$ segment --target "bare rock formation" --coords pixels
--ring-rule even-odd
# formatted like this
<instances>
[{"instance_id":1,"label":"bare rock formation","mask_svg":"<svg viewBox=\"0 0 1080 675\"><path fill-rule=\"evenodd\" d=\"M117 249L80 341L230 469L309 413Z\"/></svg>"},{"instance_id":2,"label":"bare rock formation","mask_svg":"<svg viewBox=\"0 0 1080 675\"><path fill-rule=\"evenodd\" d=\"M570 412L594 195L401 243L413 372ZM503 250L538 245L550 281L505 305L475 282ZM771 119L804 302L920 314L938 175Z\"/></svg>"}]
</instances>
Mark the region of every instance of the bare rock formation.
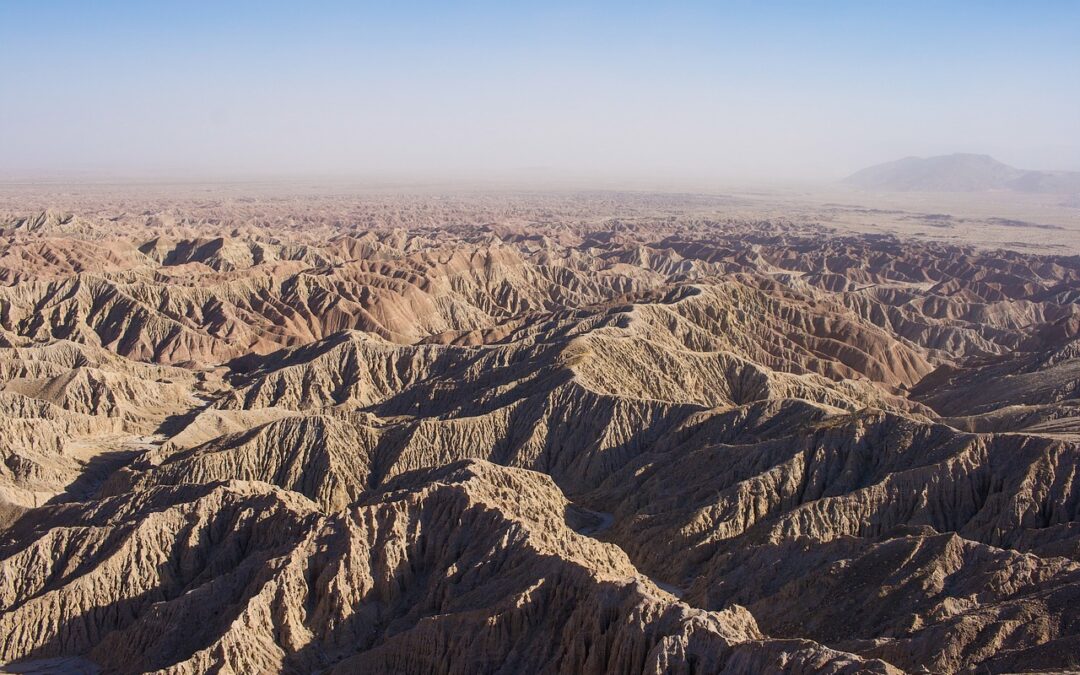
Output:
<instances>
[{"instance_id":1,"label":"bare rock formation","mask_svg":"<svg viewBox=\"0 0 1080 675\"><path fill-rule=\"evenodd\" d=\"M0 220L0 658L3 672L729 672L971 672L1068 671L1080 664L1080 259L870 234L845 234L795 219L751 216L747 201L702 195L601 194L243 198L156 201L23 204Z\"/></svg>"}]
</instances>

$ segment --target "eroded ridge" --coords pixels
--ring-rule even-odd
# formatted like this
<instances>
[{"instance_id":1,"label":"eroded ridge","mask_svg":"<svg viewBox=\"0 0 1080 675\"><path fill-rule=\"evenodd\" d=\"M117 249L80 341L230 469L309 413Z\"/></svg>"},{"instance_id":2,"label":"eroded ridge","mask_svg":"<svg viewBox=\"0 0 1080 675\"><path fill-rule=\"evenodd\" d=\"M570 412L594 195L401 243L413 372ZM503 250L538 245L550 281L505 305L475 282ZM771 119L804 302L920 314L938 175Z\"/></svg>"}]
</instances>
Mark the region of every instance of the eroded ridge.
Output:
<instances>
[{"instance_id":1,"label":"eroded ridge","mask_svg":"<svg viewBox=\"0 0 1080 675\"><path fill-rule=\"evenodd\" d=\"M840 232L818 224L739 217L737 199L593 194L341 199L289 202L268 199L37 211L6 216L0 224L0 659L14 669L126 672L901 672L1005 672L1080 669L1080 258Z\"/></svg>"}]
</instances>

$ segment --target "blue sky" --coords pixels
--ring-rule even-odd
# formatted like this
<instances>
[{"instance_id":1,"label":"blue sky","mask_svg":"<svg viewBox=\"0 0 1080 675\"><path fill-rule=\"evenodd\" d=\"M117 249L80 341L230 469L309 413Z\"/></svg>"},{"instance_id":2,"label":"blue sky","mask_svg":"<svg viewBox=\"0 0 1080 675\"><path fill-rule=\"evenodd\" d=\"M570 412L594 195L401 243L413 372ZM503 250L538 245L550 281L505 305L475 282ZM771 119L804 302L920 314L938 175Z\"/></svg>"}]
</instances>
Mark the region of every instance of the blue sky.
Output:
<instances>
[{"instance_id":1,"label":"blue sky","mask_svg":"<svg viewBox=\"0 0 1080 675\"><path fill-rule=\"evenodd\" d=\"M1080 2L598 2L594 3L90 2L0 0L0 169L9 174L74 171L189 173L195 175L417 174L492 175L536 167L584 175L726 178L832 178L878 160L960 151L986 152L1025 168L1080 168Z\"/></svg>"}]
</instances>

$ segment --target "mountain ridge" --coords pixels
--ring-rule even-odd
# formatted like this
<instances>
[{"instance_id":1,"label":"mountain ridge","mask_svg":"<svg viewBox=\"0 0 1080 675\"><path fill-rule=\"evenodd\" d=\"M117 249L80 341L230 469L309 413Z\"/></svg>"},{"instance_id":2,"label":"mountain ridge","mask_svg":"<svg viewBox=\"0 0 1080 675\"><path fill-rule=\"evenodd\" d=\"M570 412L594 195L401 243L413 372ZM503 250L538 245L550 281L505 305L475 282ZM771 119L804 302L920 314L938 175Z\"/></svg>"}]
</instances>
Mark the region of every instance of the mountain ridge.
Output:
<instances>
[{"instance_id":1,"label":"mountain ridge","mask_svg":"<svg viewBox=\"0 0 1080 675\"><path fill-rule=\"evenodd\" d=\"M884 191L947 192L975 192L998 190L1032 193L1080 193L1080 172L1029 170L1015 168L984 154L955 153L924 158L911 156L862 169L843 179L846 184L863 189Z\"/></svg>"}]
</instances>

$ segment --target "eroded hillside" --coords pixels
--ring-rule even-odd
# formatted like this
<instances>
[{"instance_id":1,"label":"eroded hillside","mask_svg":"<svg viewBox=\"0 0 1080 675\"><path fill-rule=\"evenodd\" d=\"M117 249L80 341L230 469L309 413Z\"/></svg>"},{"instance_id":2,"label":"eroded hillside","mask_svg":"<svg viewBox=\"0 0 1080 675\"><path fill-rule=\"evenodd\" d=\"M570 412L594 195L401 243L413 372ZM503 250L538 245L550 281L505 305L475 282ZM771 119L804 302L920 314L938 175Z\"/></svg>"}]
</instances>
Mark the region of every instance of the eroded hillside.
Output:
<instances>
[{"instance_id":1,"label":"eroded hillside","mask_svg":"<svg viewBox=\"0 0 1080 675\"><path fill-rule=\"evenodd\" d=\"M0 230L0 661L80 672L901 672L1007 672L1080 668L1080 259L842 232L810 223L735 217L723 198L592 195L298 201L262 199L93 206L9 214Z\"/></svg>"}]
</instances>

